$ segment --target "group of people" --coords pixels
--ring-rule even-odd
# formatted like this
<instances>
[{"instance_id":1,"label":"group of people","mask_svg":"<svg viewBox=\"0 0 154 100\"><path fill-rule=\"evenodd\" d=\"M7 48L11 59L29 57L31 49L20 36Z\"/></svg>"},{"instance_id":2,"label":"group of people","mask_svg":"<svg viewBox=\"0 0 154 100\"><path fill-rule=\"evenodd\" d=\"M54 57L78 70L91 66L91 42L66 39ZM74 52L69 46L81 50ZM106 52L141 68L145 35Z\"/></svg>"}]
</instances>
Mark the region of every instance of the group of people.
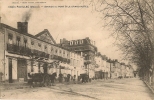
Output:
<instances>
[{"instance_id":1,"label":"group of people","mask_svg":"<svg viewBox=\"0 0 154 100\"><path fill-rule=\"evenodd\" d=\"M35 81L35 83L39 82L41 84L43 81L45 85L46 82L47 84L49 80L51 84L54 85L56 80L57 81L60 83L66 82L68 83L73 82L75 84L79 82L85 83L87 82L91 82L91 77L90 79L88 74L80 74L79 76L73 75L73 76L69 74L61 74L57 75L57 73L49 74L45 73L47 74L43 73L28 73L28 77L29 77L28 83L32 86L34 86L33 82L34 83Z\"/></svg>"},{"instance_id":2,"label":"group of people","mask_svg":"<svg viewBox=\"0 0 154 100\"><path fill-rule=\"evenodd\" d=\"M82 82L82 83L91 82L91 78L89 78L88 74L80 74L80 76L76 76L76 75L71 76L70 74L59 74L59 75L58 79L60 83L64 82L68 82L73 81L73 83Z\"/></svg>"}]
</instances>

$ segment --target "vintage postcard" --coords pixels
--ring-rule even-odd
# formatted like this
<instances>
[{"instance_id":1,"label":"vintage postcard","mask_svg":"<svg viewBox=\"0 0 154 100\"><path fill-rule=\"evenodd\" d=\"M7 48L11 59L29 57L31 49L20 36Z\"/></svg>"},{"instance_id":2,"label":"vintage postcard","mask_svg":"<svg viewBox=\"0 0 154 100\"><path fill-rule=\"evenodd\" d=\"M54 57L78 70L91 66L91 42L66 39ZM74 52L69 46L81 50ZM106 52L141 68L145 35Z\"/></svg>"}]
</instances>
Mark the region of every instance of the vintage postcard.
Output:
<instances>
[{"instance_id":1,"label":"vintage postcard","mask_svg":"<svg viewBox=\"0 0 154 100\"><path fill-rule=\"evenodd\" d=\"M127 0L129 1L121 0L0 0L0 99L29 99L76 100L154 100L154 40L153 30L154 28L154 4L153 0Z\"/></svg>"}]
</instances>

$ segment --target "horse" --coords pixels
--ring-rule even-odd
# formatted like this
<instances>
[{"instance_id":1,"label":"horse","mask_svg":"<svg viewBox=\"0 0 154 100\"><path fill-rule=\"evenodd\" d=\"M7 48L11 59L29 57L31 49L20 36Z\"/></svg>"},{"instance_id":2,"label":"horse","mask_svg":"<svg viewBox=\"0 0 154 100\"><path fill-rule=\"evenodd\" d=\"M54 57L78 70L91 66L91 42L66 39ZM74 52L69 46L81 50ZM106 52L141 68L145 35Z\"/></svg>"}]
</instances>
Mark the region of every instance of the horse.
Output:
<instances>
[{"instance_id":1,"label":"horse","mask_svg":"<svg viewBox=\"0 0 154 100\"><path fill-rule=\"evenodd\" d=\"M54 74L50 75L50 79L53 87L53 85L57 75L57 73L52 73Z\"/></svg>"}]
</instances>

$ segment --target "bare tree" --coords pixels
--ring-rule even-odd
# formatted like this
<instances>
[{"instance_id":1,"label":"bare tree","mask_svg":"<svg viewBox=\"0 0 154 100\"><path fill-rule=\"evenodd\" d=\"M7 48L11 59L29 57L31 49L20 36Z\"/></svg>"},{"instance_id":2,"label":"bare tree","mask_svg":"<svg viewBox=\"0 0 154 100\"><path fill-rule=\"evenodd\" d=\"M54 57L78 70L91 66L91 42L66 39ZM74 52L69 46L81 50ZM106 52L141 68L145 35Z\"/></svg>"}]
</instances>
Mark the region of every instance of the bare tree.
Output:
<instances>
[{"instance_id":1,"label":"bare tree","mask_svg":"<svg viewBox=\"0 0 154 100\"><path fill-rule=\"evenodd\" d=\"M95 11L97 11L102 14L103 23L105 20L104 27L109 26L110 29L114 30L113 34L112 32L112 36L116 38L116 43L125 56L125 59L129 60L138 65L143 73L142 75L148 71L148 72L151 71L152 67L152 66L154 63L154 0L106 0L90 0L89 2L92 6Z\"/></svg>"}]
</instances>

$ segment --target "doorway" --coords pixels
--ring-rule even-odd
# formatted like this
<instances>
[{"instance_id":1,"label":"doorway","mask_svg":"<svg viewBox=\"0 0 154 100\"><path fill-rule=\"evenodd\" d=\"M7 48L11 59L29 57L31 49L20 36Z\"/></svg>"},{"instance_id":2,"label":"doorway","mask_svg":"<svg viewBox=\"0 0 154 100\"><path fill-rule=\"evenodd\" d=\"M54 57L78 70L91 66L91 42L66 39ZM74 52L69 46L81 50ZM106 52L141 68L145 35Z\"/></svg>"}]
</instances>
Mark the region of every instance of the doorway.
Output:
<instances>
[{"instance_id":1,"label":"doorway","mask_svg":"<svg viewBox=\"0 0 154 100\"><path fill-rule=\"evenodd\" d=\"M10 58L8 59L9 67L9 83L12 83L13 82L12 77L12 59Z\"/></svg>"},{"instance_id":2,"label":"doorway","mask_svg":"<svg viewBox=\"0 0 154 100\"><path fill-rule=\"evenodd\" d=\"M17 71L17 76L19 81L27 81L27 63L25 59L18 59L17 64L17 69L18 73Z\"/></svg>"}]
</instances>

